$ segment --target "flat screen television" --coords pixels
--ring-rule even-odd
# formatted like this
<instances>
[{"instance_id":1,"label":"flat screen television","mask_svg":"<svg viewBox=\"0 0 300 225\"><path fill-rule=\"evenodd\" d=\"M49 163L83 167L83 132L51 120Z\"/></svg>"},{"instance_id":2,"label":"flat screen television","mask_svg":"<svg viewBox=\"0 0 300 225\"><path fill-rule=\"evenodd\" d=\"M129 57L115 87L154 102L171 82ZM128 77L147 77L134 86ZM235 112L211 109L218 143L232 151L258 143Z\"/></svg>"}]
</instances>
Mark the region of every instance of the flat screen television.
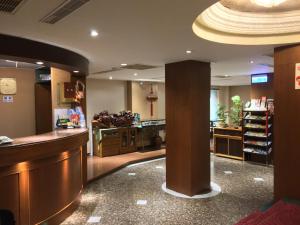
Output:
<instances>
[{"instance_id":1,"label":"flat screen television","mask_svg":"<svg viewBox=\"0 0 300 225\"><path fill-rule=\"evenodd\" d=\"M268 74L260 74L256 75L252 75L251 78L251 83L254 84L264 83L268 83Z\"/></svg>"}]
</instances>

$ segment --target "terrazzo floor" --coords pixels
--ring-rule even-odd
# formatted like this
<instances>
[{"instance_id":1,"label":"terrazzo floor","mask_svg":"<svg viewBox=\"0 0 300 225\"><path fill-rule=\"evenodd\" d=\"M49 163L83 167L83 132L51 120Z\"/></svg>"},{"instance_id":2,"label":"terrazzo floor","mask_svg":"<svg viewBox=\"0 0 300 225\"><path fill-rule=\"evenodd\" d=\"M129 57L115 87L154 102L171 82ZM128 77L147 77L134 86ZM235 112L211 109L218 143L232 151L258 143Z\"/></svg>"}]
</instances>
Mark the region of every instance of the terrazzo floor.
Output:
<instances>
[{"instance_id":1,"label":"terrazzo floor","mask_svg":"<svg viewBox=\"0 0 300 225\"><path fill-rule=\"evenodd\" d=\"M162 191L161 186L165 180L165 160L161 159L144 164L140 164L127 167L115 173L94 182L87 187L82 196L82 201L78 209L68 218L61 225L103 224L108 225L128 225L132 224L143 225L154 225L158 224L167 225L183 225L187 224L208 225L229 225L234 224L243 217L261 207L272 200L273 186L273 168L251 164L244 162L211 156L211 167L212 181L220 185L222 189L222 193L215 197L208 199L185 199L172 196ZM137 206L137 201L142 204Z\"/></svg>"}]
</instances>

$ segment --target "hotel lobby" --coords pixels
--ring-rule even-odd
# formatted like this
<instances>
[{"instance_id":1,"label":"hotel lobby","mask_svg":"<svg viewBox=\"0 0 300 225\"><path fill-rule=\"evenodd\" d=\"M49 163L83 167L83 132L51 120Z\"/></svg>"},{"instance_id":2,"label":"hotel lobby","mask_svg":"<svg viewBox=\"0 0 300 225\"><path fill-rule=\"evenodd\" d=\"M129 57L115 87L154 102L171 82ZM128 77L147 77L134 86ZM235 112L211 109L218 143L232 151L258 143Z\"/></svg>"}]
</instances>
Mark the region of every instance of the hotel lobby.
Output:
<instances>
[{"instance_id":1,"label":"hotel lobby","mask_svg":"<svg viewBox=\"0 0 300 225\"><path fill-rule=\"evenodd\" d=\"M124 1L84 0L0 0L0 225L60 225L103 224L110 225L147 224L255 225L300 225L300 171L298 139L300 122L295 117L300 111L300 2L296 0L175 0L153 1L129 0Z\"/></svg>"}]
</instances>

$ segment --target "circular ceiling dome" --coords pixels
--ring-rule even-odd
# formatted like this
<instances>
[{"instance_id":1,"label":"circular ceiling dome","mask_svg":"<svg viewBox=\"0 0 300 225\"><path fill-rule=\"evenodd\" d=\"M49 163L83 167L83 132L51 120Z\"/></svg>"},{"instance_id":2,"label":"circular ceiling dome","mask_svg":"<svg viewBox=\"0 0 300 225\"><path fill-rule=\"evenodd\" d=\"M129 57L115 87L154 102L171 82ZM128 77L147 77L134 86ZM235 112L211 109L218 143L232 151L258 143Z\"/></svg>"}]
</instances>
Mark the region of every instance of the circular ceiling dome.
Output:
<instances>
[{"instance_id":1,"label":"circular ceiling dome","mask_svg":"<svg viewBox=\"0 0 300 225\"><path fill-rule=\"evenodd\" d=\"M296 0L223 0L208 8L198 16L193 25L193 32L200 37L211 41L230 44L251 45L281 44L294 43L300 42L300 1Z\"/></svg>"}]
</instances>

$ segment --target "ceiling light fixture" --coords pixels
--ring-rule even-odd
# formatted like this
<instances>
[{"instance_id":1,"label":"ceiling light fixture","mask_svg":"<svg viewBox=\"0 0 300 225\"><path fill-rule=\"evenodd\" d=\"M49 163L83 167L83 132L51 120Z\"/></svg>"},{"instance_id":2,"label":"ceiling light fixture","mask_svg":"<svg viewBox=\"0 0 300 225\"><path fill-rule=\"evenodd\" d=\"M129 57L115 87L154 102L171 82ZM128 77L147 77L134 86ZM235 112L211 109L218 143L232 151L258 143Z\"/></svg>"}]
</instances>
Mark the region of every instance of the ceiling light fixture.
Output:
<instances>
[{"instance_id":1,"label":"ceiling light fixture","mask_svg":"<svg viewBox=\"0 0 300 225\"><path fill-rule=\"evenodd\" d=\"M109 80L112 80L114 78L111 76L110 75Z\"/></svg>"},{"instance_id":2,"label":"ceiling light fixture","mask_svg":"<svg viewBox=\"0 0 300 225\"><path fill-rule=\"evenodd\" d=\"M281 4L287 0L251 0L254 4L268 8L276 7L277 6Z\"/></svg>"},{"instance_id":3,"label":"ceiling light fixture","mask_svg":"<svg viewBox=\"0 0 300 225\"><path fill-rule=\"evenodd\" d=\"M122 63L121 66L127 66L127 64L126 63Z\"/></svg>"},{"instance_id":4,"label":"ceiling light fixture","mask_svg":"<svg viewBox=\"0 0 300 225\"><path fill-rule=\"evenodd\" d=\"M190 50L186 50L186 54L191 54L193 52Z\"/></svg>"},{"instance_id":5,"label":"ceiling light fixture","mask_svg":"<svg viewBox=\"0 0 300 225\"><path fill-rule=\"evenodd\" d=\"M38 65L42 65L45 64L41 61L39 61L35 63Z\"/></svg>"},{"instance_id":6,"label":"ceiling light fixture","mask_svg":"<svg viewBox=\"0 0 300 225\"><path fill-rule=\"evenodd\" d=\"M138 73L134 73L134 76L138 76Z\"/></svg>"},{"instance_id":7,"label":"ceiling light fixture","mask_svg":"<svg viewBox=\"0 0 300 225\"><path fill-rule=\"evenodd\" d=\"M79 73L79 71L77 70L72 71L75 73Z\"/></svg>"},{"instance_id":8,"label":"ceiling light fixture","mask_svg":"<svg viewBox=\"0 0 300 225\"><path fill-rule=\"evenodd\" d=\"M251 60L250 63L253 64L255 62Z\"/></svg>"},{"instance_id":9,"label":"ceiling light fixture","mask_svg":"<svg viewBox=\"0 0 300 225\"><path fill-rule=\"evenodd\" d=\"M96 37L100 34L95 30L91 30L90 35L92 37Z\"/></svg>"}]
</instances>

